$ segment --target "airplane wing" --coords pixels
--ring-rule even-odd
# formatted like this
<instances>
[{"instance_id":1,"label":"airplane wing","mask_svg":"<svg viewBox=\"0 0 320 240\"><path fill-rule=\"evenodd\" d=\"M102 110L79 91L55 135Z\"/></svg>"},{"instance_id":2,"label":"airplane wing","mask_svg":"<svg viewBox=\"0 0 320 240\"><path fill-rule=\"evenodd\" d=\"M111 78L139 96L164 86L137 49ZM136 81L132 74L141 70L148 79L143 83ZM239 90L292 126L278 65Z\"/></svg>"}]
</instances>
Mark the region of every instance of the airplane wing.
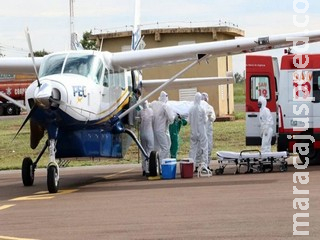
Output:
<instances>
[{"instance_id":1,"label":"airplane wing","mask_svg":"<svg viewBox=\"0 0 320 240\"><path fill-rule=\"evenodd\" d=\"M266 36L267 37L243 38L228 40L194 44L159 48L149 49L145 49L137 51L111 53L111 60L109 54L107 59L110 59L110 65L115 69L138 69L176 63L197 60L202 54L210 55L214 57L261 51L287 47L295 45L301 45L307 43L317 42L320 41L320 31L314 31L306 33L305 32Z\"/></svg>"},{"instance_id":2,"label":"airplane wing","mask_svg":"<svg viewBox=\"0 0 320 240\"><path fill-rule=\"evenodd\" d=\"M33 74L35 73L32 58L28 57L4 57L0 58L0 72L3 73L7 73L26 74ZM36 57L35 60L37 70L39 70L40 65L43 58L44 57Z\"/></svg>"}]
</instances>

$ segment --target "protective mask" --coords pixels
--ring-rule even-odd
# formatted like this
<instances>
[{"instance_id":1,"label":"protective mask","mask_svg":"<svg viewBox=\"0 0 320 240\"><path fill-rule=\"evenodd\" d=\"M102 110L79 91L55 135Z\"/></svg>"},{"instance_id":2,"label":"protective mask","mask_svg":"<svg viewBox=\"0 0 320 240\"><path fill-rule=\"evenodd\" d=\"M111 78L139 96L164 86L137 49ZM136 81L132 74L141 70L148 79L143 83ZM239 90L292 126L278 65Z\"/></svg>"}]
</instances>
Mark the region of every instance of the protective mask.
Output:
<instances>
[{"instance_id":1,"label":"protective mask","mask_svg":"<svg viewBox=\"0 0 320 240\"><path fill-rule=\"evenodd\" d=\"M258 102L258 108L261 108L262 107L262 103L260 102Z\"/></svg>"}]
</instances>

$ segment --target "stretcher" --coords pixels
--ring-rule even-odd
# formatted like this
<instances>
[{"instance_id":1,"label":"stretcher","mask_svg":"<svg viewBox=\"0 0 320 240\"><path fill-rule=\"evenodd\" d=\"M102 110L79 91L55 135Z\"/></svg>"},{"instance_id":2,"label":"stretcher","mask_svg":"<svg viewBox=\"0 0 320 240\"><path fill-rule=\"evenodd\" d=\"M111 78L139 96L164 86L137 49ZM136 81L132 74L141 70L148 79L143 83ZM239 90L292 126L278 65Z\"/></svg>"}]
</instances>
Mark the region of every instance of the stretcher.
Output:
<instances>
[{"instance_id":1,"label":"stretcher","mask_svg":"<svg viewBox=\"0 0 320 240\"><path fill-rule=\"evenodd\" d=\"M287 171L287 162L286 160L289 156L288 152L284 151L280 152L270 152L262 153L258 150L245 150L240 152L218 151L217 153L219 168L216 169L215 172L217 175L223 174L225 169L227 165L235 165L236 169L235 174L240 173L240 168L245 165L246 168L246 173L273 171L275 165L278 165L281 172Z\"/></svg>"}]
</instances>

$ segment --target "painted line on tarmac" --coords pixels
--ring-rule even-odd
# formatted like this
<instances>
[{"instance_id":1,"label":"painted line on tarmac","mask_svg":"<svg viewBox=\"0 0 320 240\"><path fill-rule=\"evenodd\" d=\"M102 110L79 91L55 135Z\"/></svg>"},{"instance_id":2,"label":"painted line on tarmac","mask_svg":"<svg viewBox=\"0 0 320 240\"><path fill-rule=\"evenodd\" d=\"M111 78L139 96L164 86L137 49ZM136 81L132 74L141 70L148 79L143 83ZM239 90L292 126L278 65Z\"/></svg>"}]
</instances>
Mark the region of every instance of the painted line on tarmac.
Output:
<instances>
[{"instance_id":1,"label":"painted line on tarmac","mask_svg":"<svg viewBox=\"0 0 320 240\"><path fill-rule=\"evenodd\" d=\"M72 193L78 191L78 189L71 189L69 190L61 190L57 193L53 194L51 194L45 191L38 192L33 195L19 197L8 200L10 201L22 201L39 200L47 200L55 198L57 196Z\"/></svg>"},{"instance_id":2,"label":"painted line on tarmac","mask_svg":"<svg viewBox=\"0 0 320 240\"><path fill-rule=\"evenodd\" d=\"M104 177L104 179L107 179L112 178L116 176L124 173L133 171L135 169L133 168L125 170L109 175Z\"/></svg>"},{"instance_id":3,"label":"painted line on tarmac","mask_svg":"<svg viewBox=\"0 0 320 240\"><path fill-rule=\"evenodd\" d=\"M3 210L7 209L11 207L15 206L15 204L10 204L12 205L4 205L0 206L0 211ZM1 240L1 237L0 239Z\"/></svg>"},{"instance_id":4,"label":"painted line on tarmac","mask_svg":"<svg viewBox=\"0 0 320 240\"><path fill-rule=\"evenodd\" d=\"M22 238L11 237L5 236L0 236L0 240L38 240L36 239Z\"/></svg>"}]
</instances>

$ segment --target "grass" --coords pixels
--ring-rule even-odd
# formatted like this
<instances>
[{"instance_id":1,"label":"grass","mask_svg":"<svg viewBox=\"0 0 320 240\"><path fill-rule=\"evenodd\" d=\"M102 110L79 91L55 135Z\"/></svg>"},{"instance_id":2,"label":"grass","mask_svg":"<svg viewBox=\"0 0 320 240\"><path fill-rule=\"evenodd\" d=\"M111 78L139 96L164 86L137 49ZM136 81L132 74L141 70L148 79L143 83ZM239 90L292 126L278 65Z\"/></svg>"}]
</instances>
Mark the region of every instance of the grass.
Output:
<instances>
[{"instance_id":1,"label":"grass","mask_svg":"<svg viewBox=\"0 0 320 240\"><path fill-rule=\"evenodd\" d=\"M24 128L14 141L11 141L24 118L15 118L17 119L4 120L6 121L0 120L0 127L2 134L0 148L0 170L15 169L20 169L23 157L29 156L33 159L35 159L45 142L40 143L36 150L32 150L29 146L29 128L26 124L25 128ZM225 122L218 122L214 123L214 147L212 156L215 160L216 157L216 151L226 150L227 151L240 151L247 148L245 145L245 120L235 120L237 121ZM97 165L135 163L139 163L138 147L134 144L132 144L124 158L120 159L100 159L84 161L84 160L71 162L70 166ZM178 155L178 159L188 157L189 149L189 141L190 129L188 125L181 129L180 136L180 146ZM45 153L39 163L37 167L45 167L47 163L48 155L49 154Z\"/></svg>"},{"instance_id":2,"label":"grass","mask_svg":"<svg viewBox=\"0 0 320 240\"><path fill-rule=\"evenodd\" d=\"M244 104L245 102L245 82L241 82L241 83L234 84L234 104Z\"/></svg>"},{"instance_id":3,"label":"grass","mask_svg":"<svg viewBox=\"0 0 320 240\"><path fill-rule=\"evenodd\" d=\"M16 133L23 121L24 117L19 118L14 118L10 119L6 118L0 118L0 130L2 134L0 142L0 170L15 169L20 169L23 157L30 156L34 161L44 144L44 139L39 145L37 149L33 150L29 147L29 124L26 124L18 136L12 141ZM244 112L235 112L236 121L226 122L214 122L214 146L212 156L216 160L216 151L240 151L246 149L259 149L259 146L255 147L249 147L245 146L245 116ZM98 165L113 164L138 163L140 158L138 148L132 143L126 155L121 159L98 159L87 161L72 161L69 166ZM190 129L188 125L181 128L180 137L180 146L178 154L178 159L188 157L189 149L189 143ZM235 104L244 104L245 99L244 88L244 83L234 85L235 99ZM46 152L39 162L38 167L45 167L47 163L48 155Z\"/></svg>"}]
</instances>

